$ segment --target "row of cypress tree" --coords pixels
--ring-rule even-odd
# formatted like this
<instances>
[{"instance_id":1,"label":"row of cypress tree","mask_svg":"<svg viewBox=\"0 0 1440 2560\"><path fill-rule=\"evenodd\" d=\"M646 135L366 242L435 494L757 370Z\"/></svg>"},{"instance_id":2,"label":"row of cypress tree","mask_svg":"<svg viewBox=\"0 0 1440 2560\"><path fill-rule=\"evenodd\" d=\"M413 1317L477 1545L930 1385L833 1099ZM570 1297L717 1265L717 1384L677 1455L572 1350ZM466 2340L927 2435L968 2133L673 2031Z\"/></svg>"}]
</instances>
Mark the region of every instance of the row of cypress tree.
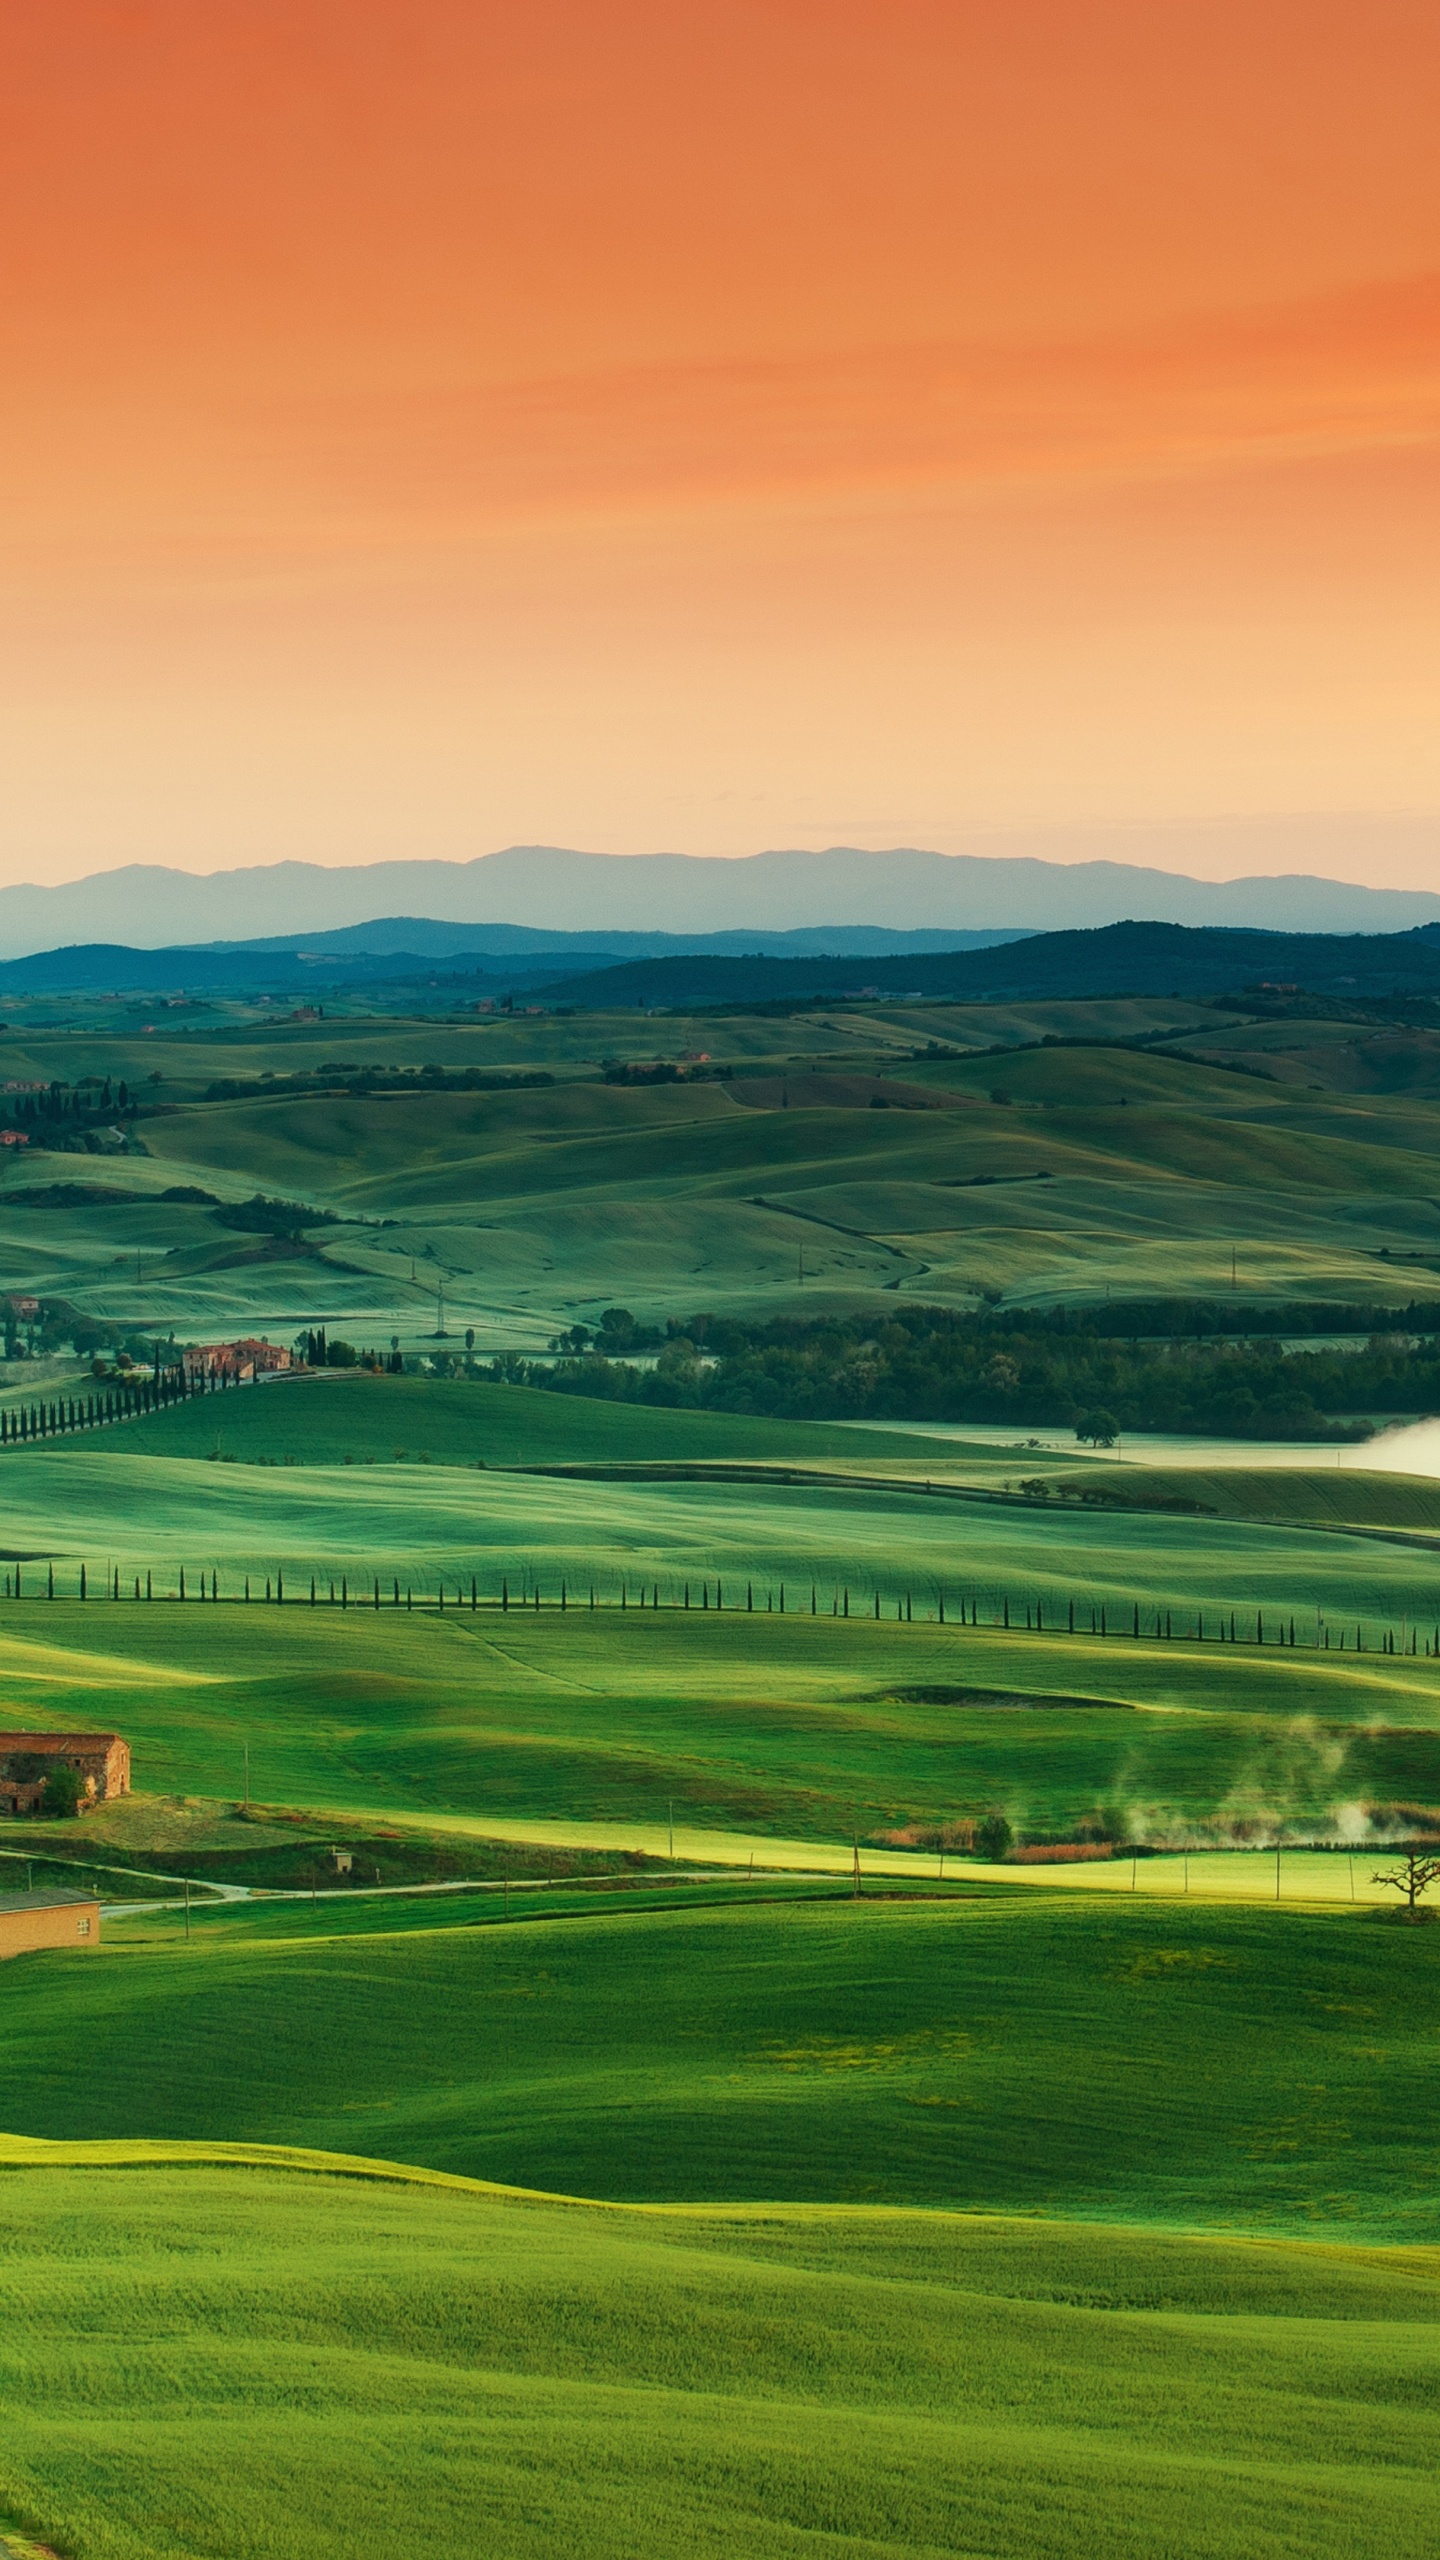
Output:
<instances>
[{"instance_id":1,"label":"row of cypress tree","mask_svg":"<svg viewBox=\"0 0 1440 2560\"><path fill-rule=\"evenodd\" d=\"M189 1375L182 1366L157 1366L153 1374L108 1384L82 1395L61 1396L0 1410L0 1446L51 1438L75 1432L93 1430L151 1412L219 1387L221 1380Z\"/></svg>"},{"instance_id":2,"label":"row of cypress tree","mask_svg":"<svg viewBox=\"0 0 1440 2560\"><path fill-rule=\"evenodd\" d=\"M226 1601L350 1609L527 1612L584 1610L754 1613L882 1620L914 1623L913 1593L884 1596L877 1585L853 1608L851 1588L836 1584L824 1605L817 1585L796 1587L745 1582L743 1603L734 1593L727 1604L723 1578L676 1584L663 1598L659 1581L621 1582L609 1598L592 1584L573 1589L564 1577L547 1600L539 1584L528 1579L514 1591L506 1574L494 1596L481 1595L478 1576L436 1581L434 1592L372 1573L352 1585L349 1575L292 1578L288 1594L283 1567L267 1577L245 1575ZM1069 1603L1062 1618L1038 1599L1022 1603L1027 1632L1296 1649L1301 1642L1295 1617L1255 1611L1253 1621L1237 1612L1198 1610L1181 1621L1172 1609L1144 1610L1138 1600L1112 1618L1109 1603ZM1423 1637L1418 1624L1370 1631L1359 1621L1334 1626L1322 1617L1306 1649L1421 1655L1440 1660L1440 1624ZM219 1571L203 1568L197 1582L180 1566L175 1587L157 1591L154 1570L122 1576L118 1566L107 1566L99 1589L105 1598L220 1603ZM978 1599L963 1595L948 1605L943 1593L932 1605L931 1624L1019 1631L1021 1616L1004 1594L983 1620ZM58 1597L53 1561L46 1564L43 1592L27 1585L22 1558L4 1576L5 1598ZM87 1567L81 1563L74 1595L83 1602L98 1596Z\"/></svg>"}]
</instances>

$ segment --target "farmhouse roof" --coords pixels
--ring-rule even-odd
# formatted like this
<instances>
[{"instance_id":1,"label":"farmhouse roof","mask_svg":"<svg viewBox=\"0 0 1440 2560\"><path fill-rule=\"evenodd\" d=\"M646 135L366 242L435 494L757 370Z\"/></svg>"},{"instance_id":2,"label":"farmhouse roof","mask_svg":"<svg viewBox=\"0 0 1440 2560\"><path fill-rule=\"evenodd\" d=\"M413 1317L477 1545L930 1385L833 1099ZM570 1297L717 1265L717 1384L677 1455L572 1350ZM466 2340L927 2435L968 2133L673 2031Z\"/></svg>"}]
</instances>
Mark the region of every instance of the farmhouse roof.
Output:
<instances>
[{"instance_id":1,"label":"farmhouse roof","mask_svg":"<svg viewBox=\"0 0 1440 2560\"><path fill-rule=\"evenodd\" d=\"M97 1894L65 1888L44 1889L0 1895L0 1915L65 1907L93 1905L99 1900Z\"/></svg>"},{"instance_id":2,"label":"farmhouse roof","mask_svg":"<svg viewBox=\"0 0 1440 2560\"><path fill-rule=\"evenodd\" d=\"M109 1747L123 1738L114 1733L57 1733L52 1731L38 1732L6 1729L0 1731L0 1751L63 1752L73 1750L93 1751Z\"/></svg>"}]
</instances>

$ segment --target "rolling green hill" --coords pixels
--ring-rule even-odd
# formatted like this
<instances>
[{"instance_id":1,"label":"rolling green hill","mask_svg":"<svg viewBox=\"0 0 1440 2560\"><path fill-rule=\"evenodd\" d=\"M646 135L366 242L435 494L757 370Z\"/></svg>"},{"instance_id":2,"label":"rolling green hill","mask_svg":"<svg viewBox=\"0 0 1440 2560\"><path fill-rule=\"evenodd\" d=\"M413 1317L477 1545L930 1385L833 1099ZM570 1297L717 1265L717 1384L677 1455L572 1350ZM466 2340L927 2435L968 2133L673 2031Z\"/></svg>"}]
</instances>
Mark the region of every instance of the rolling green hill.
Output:
<instances>
[{"instance_id":1,"label":"rolling green hill","mask_svg":"<svg viewBox=\"0 0 1440 2560\"><path fill-rule=\"evenodd\" d=\"M1210 1841L1364 1833L1364 1808L1440 1803L1440 1666L1431 1658L1282 1647L1207 1643L1132 1638L1127 1610L1110 1638L855 1617L701 1612L698 1574L689 1609L621 1610L543 1609L349 1612L290 1596L284 1606L22 1601L0 1618L0 1668L13 1719L53 1729L119 1728L131 1740L137 1788L236 1802L245 1748L259 1801L416 1822L664 1824L669 1806L689 1829L838 1843L1003 1808L1017 1825L1047 1836L1099 1818L1142 1839ZM110 1808L82 1824L87 1850L100 1855Z\"/></svg>"},{"instance_id":2,"label":"rolling green hill","mask_svg":"<svg viewBox=\"0 0 1440 2560\"><path fill-rule=\"evenodd\" d=\"M380 2560L419 2546L438 2560L539 2560L562 2545L614 2560L648 2549L786 2560L823 2549L849 2560L935 2560L961 2549L1019 2560L1067 2560L1079 2543L1134 2560L1165 2550L1193 2560L1362 2560L1427 2545L1433 2469L1437 2291L1433 2254L1189 2240L1044 2222L792 2212L619 2214L370 2175L286 2156L195 2155L172 2143L153 2153L16 2153L6 2171L5 2492L19 2518L85 2560Z\"/></svg>"},{"instance_id":3,"label":"rolling green hill","mask_svg":"<svg viewBox=\"0 0 1440 2560\"><path fill-rule=\"evenodd\" d=\"M423 1903L368 1904L348 1929L343 1908L196 1911L188 1939L173 1912L113 1924L95 1961L24 1964L6 1978L0 2119L12 2132L52 2139L220 2139L359 2150L468 2175L629 2202L797 2201L959 2207L1173 2227L1425 2243L1440 2241L1428 2132L1436 2101L1436 1932L1389 1927L1363 1912L1315 1913L1029 1892L852 1901L841 1879L826 1898L650 1907L502 1918L498 1896L468 1926L452 1903L438 1921Z\"/></svg>"},{"instance_id":4,"label":"rolling green hill","mask_svg":"<svg viewBox=\"0 0 1440 2560\"><path fill-rule=\"evenodd\" d=\"M203 1459L304 1463L307 1467L395 1460L399 1451L415 1460L473 1467L478 1458L488 1466L724 1460L768 1463L926 1466L943 1460L900 1432L859 1435L841 1426L621 1404L475 1380L451 1381L336 1371L187 1402L122 1427L105 1446L119 1455Z\"/></svg>"},{"instance_id":5,"label":"rolling green hill","mask_svg":"<svg viewBox=\"0 0 1440 2560\"><path fill-rule=\"evenodd\" d=\"M1237 1273L1249 1291L1368 1301L1393 1289L1429 1295L1440 1286L1440 1054L1433 1035L1345 1024L1245 1025L1191 1006L1110 1002L1087 1006L847 1006L790 1017L538 1017L532 1021L320 1024L120 1041L98 1033L11 1041L16 1072L129 1074L143 1100L135 1155L36 1155L6 1169L0 1199L55 1187L74 1196L17 1202L0 1245L0 1285L58 1296L114 1322L290 1332L313 1320L419 1349L445 1289L451 1326L476 1325L484 1346L533 1343L618 1299L644 1316L866 1304L897 1290L946 1303L1216 1293ZM338 1219L278 1248L224 1229L206 1204L164 1201L175 1187L295 1198ZM366 1093L347 1073L428 1066L550 1072L554 1083L522 1091ZM677 1083L607 1083L601 1062L610 1056L691 1076ZM1045 1037L1101 1043L1174 1028L1183 1048L1034 1044ZM316 1077L316 1090L289 1091L286 1072ZM964 1050L1028 1040L998 1057Z\"/></svg>"}]
</instances>

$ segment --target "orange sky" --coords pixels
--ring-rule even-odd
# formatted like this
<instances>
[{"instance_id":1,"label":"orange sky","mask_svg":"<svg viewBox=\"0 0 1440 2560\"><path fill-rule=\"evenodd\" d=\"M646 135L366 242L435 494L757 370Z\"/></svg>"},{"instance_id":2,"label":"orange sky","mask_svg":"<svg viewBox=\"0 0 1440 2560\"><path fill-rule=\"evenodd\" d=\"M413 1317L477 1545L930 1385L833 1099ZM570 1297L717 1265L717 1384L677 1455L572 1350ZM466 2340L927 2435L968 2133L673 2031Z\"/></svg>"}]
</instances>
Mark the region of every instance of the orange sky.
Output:
<instances>
[{"instance_id":1,"label":"orange sky","mask_svg":"<svg viewBox=\"0 0 1440 2560\"><path fill-rule=\"evenodd\" d=\"M1440 811L1440 154L1440 11L1424 0L809 0L524 0L15 0L0 20L0 366L5 374L2 877L60 878L119 862L464 856L510 840L742 853L775 843L964 844L971 830L1115 826L1118 851L1179 863L1165 829L1230 813L1356 814L1355 843L1328 825L1313 867L1359 873L1367 812ZM1430 886L1415 830L1362 876Z\"/></svg>"}]
</instances>

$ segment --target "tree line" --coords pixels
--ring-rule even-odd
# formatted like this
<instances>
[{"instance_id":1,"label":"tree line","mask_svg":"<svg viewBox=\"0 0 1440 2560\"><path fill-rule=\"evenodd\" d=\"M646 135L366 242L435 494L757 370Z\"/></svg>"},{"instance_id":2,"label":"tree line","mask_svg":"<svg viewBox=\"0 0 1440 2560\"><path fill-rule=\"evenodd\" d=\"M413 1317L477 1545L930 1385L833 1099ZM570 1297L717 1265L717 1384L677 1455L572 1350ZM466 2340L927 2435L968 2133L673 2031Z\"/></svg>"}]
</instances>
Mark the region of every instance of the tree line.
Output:
<instances>
[{"instance_id":1,"label":"tree line","mask_svg":"<svg viewBox=\"0 0 1440 2560\"><path fill-rule=\"evenodd\" d=\"M1097 1415L1114 1429L1326 1440L1368 1437L1365 1415L1440 1412L1440 1343L1432 1331L1415 1342L1392 1313L1354 1349L1289 1348L1279 1339L1117 1336L1074 1321L1075 1312L983 1314L907 1305L888 1312L752 1323L707 1314L669 1324L662 1335L640 1326L622 1309L607 1310L596 1332L577 1326L556 1339L552 1362L507 1358L486 1372L497 1381L625 1402L793 1418L951 1421L1035 1427L1082 1426Z\"/></svg>"},{"instance_id":2,"label":"tree line","mask_svg":"<svg viewBox=\"0 0 1440 2560\"><path fill-rule=\"evenodd\" d=\"M1069 1637L1440 1658L1440 1621L1428 1632L1407 1619L1399 1629L1308 1611L1193 1607L1183 1611L1157 1604L1010 1594L935 1591L916 1608L913 1587L730 1579L705 1575L666 1582L623 1577L609 1589L563 1576L547 1591L527 1572L482 1592L478 1574L442 1576L423 1586L395 1575L299 1572L277 1565L271 1575L243 1574L222 1594L218 1569L148 1568L142 1572L107 1564L99 1583L82 1562L70 1593L57 1582L54 1561L16 1559L3 1577L5 1599L302 1606L374 1612L571 1613L757 1614L896 1623Z\"/></svg>"},{"instance_id":3,"label":"tree line","mask_svg":"<svg viewBox=\"0 0 1440 2560\"><path fill-rule=\"evenodd\" d=\"M120 1380L83 1394L40 1398L23 1405L0 1409L0 1446L39 1441L74 1432L92 1430L152 1412L231 1382L190 1377L182 1367L157 1366L152 1375Z\"/></svg>"}]
</instances>

